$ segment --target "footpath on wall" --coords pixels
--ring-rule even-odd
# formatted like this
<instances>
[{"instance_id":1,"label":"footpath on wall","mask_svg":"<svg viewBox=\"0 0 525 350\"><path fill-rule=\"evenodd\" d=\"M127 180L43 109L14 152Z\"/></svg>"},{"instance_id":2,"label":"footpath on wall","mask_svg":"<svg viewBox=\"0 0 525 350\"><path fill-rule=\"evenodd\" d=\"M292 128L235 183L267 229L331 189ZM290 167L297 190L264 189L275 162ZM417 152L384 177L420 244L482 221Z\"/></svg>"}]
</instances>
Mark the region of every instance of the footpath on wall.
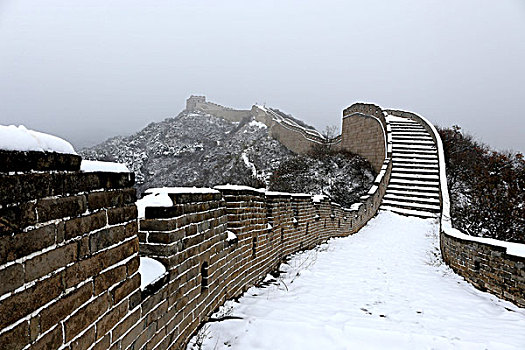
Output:
<instances>
[{"instance_id":1,"label":"footpath on wall","mask_svg":"<svg viewBox=\"0 0 525 350\"><path fill-rule=\"evenodd\" d=\"M267 277L265 287L249 289L238 301L227 302L213 317L224 321L206 323L192 340L188 349L197 349L196 343L202 343L202 349L358 349L366 348L389 349L459 348L464 349L525 349L525 311L488 293L479 291L456 274L442 262L439 250L439 226L434 219L423 219L382 211L354 236L334 239L314 250L297 254L279 269L283 272L279 278Z\"/></svg>"}]
</instances>

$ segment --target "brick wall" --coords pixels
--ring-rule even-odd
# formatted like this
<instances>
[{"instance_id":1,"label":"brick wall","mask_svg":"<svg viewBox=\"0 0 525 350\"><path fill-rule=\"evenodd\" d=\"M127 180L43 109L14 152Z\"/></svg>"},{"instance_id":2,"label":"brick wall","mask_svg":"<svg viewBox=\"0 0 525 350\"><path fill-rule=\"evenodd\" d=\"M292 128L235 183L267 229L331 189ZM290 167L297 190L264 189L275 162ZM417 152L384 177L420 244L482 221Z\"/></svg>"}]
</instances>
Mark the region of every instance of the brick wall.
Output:
<instances>
[{"instance_id":1,"label":"brick wall","mask_svg":"<svg viewBox=\"0 0 525 350\"><path fill-rule=\"evenodd\" d=\"M350 209L344 209L325 198L314 203L310 195L264 192L248 187L219 186L204 193L169 193L174 203L172 207L158 207L146 208L146 217L139 222L140 254L158 259L166 265L168 271L166 277L158 281L157 286L144 290L141 311L134 319L136 331L132 330L135 338L121 345L132 345L136 349L145 345L149 348L176 349L183 347L198 328L226 300L239 296L250 287L263 280L267 273L278 267L283 257L301 250L310 249L332 237L346 236L358 231L376 212L387 183L387 177L378 177L376 186L362 202ZM229 232L237 237L233 240L227 240Z\"/></svg>"},{"instance_id":2,"label":"brick wall","mask_svg":"<svg viewBox=\"0 0 525 350\"><path fill-rule=\"evenodd\" d=\"M385 158L386 151L385 147L386 129L387 131L386 122L383 112L379 107L369 104L357 103L344 110L343 115L343 122L341 139L342 139L340 148L358 154L368 160L376 171L379 172Z\"/></svg>"},{"instance_id":3,"label":"brick wall","mask_svg":"<svg viewBox=\"0 0 525 350\"><path fill-rule=\"evenodd\" d=\"M21 349L29 346L34 349L56 349L62 346L69 349L86 349L94 344L96 349L107 349L111 338L110 329L119 315L130 312L134 307L137 295L133 293L140 284L136 217L135 192L132 188L134 177L128 173L79 173L80 156L35 152L0 152L0 271L0 349Z\"/></svg>"},{"instance_id":4,"label":"brick wall","mask_svg":"<svg viewBox=\"0 0 525 350\"><path fill-rule=\"evenodd\" d=\"M487 291L504 299L511 301L521 307L525 307L525 258L506 253L506 248L484 243L460 239L446 234L442 231L440 235L440 242L442 255L445 262L457 273L463 277L477 288L483 291Z\"/></svg>"}]
</instances>

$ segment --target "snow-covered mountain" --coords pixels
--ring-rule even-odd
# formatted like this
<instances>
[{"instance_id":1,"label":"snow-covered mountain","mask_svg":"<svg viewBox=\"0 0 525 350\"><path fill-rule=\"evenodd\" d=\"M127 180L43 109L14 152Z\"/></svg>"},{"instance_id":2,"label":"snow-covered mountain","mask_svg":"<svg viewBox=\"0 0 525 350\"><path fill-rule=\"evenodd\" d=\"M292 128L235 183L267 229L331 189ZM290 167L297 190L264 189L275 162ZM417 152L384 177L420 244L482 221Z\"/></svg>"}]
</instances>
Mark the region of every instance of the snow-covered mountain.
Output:
<instances>
[{"instance_id":1,"label":"snow-covered mountain","mask_svg":"<svg viewBox=\"0 0 525 350\"><path fill-rule=\"evenodd\" d=\"M257 187L268 187L270 181L273 189L320 194L328 194L345 205L349 205L370 188L374 175L368 163L360 157L348 157L341 154L318 154L310 156L299 156L293 153L271 136L266 125L249 116L235 122L198 110L185 110L176 117L168 118L161 122L151 124L135 134L128 137L114 137L92 148L84 149L79 153L86 159L125 163L129 169L136 173L136 186L140 195L147 189L152 187L181 186L209 187L227 183ZM276 177L270 177L277 171L281 181L276 181ZM289 184L283 184L281 180L289 178ZM300 169L293 168L299 165Z\"/></svg>"},{"instance_id":2,"label":"snow-covered mountain","mask_svg":"<svg viewBox=\"0 0 525 350\"><path fill-rule=\"evenodd\" d=\"M293 155L281 143L270 137L266 125L247 118L239 122L233 122L198 111L183 111L177 117L168 118L161 122L150 124L142 130L128 137L115 137L91 148L84 149L80 153L85 159L113 161L124 163L136 174L137 187L140 193L149 187L172 186L212 186L220 184L231 183L255 186L262 183L279 164Z\"/></svg>"}]
</instances>

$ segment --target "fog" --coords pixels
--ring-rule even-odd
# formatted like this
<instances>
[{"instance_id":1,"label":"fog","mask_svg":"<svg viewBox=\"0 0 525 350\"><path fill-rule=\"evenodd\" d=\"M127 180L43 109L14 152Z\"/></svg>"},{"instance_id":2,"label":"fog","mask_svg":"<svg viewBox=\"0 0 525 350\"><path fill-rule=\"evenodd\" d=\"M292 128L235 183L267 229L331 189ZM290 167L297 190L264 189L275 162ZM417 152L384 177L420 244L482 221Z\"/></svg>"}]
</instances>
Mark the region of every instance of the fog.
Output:
<instances>
[{"instance_id":1,"label":"fog","mask_svg":"<svg viewBox=\"0 0 525 350\"><path fill-rule=\"evenodd\" d=\"M218 1L204 0L152 1L108 0L46 1L0 0L0 124L22 124L29 128L58 135L69 140L78 148L98 143L111 136L131 134L153 121L178 114L191 94L207 95L208 100L236 108L250 108L255 102L278 108L322 129L327 125L340 125L342 110L356 101L373 102L383 107L411 110L442 126L457 124L486 143L501 150L512 149L524 152L525 70L525 0L361 1Z\"/></svg>"}]
</instances>

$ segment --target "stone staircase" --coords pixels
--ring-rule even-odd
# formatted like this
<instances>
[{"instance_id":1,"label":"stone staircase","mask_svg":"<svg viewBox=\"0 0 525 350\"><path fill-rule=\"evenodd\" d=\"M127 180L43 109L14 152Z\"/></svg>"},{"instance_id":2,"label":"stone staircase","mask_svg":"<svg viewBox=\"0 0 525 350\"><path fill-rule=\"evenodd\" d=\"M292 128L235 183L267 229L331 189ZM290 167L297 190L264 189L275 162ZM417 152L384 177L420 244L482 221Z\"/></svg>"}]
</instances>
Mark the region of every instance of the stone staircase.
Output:
<instances>
[{"instance_id":1,"label":"stone staircase","mask_svg":"<svg viewBox=\"0 0 525 350\"><path fill-rule=\"evenodd\" d=\"M388 116L386 121L390 124L392 139L392 169L390 181L381 205L379 209L392 211L400 214L425 218L438 217L440 212L438 155L435 143L425 128L418 122L410 119L394 116Z\"/></svg>"}]
</instances>

